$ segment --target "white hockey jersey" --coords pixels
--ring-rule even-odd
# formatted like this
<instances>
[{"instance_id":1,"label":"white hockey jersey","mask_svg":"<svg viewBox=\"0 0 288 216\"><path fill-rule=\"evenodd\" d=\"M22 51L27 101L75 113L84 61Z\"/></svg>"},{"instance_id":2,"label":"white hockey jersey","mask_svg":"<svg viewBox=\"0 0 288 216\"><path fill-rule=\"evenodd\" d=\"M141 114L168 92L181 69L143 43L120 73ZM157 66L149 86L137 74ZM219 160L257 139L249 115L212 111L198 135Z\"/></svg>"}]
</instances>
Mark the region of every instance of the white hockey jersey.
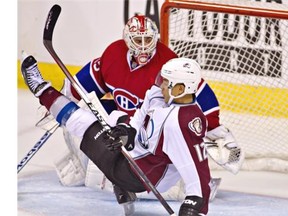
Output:
<instances>
[{"instance_id":1,"label":"white hockey jersey","mask_svg":"<svg viewBox=\"0 0 288 216\"><path fill-rule=\"evenodd\" d=\"M165 103L159 87L153 86L146 94L144 102L140 110L138 109L130 121L131 126L137 129L137 134L135 138L135 148L130 153L137 163L147 176L160 192L164 192L174 185L175 185L181 176L185 184L186 195L196 195L202 197L209 197L210 190L209 186L210 176L210 172L208 166L207 155L204 149L202 138L205 136L207 128L207 121L203 113L196 102L189 104L172 104L168 107Z\"/></svg>"}]
</instances>

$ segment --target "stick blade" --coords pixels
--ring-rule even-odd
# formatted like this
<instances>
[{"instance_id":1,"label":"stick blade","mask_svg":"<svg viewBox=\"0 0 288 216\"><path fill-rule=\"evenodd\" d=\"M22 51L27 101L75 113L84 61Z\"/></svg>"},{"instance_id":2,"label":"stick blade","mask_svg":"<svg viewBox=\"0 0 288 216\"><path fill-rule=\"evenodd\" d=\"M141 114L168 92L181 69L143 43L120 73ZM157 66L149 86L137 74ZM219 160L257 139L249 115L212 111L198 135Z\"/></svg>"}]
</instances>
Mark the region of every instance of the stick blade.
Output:
<instances>
[{"instance_id":1,"label":"stick blade","mask_svg":"<svg viewBox=\"0 0 288 216\"><path fill-rule=\"evenodd\" d=\"M61 7L59 5L55 4L50 10L47 17L44 29L43 40L46 41L44 40L52 41L52 39L54 28L61 11Z\"/></svg>"}]
</instances>

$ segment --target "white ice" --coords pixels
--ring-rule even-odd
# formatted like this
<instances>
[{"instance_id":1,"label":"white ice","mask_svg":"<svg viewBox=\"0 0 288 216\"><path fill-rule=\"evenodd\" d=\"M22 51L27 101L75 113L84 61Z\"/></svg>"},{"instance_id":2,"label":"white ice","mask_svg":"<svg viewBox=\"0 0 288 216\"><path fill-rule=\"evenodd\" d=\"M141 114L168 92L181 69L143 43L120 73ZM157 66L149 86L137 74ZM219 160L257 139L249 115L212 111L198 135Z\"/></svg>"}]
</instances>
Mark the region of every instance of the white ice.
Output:
<instances>
[{"instance_id":1,"label":"white ice","mask_svg":"<svg viewBox=\"0 0 288 216\"><path fill-rule=\"evenodd\" d=\"M18 216L91 216L112 216L124 215L122 207L118 205L113 194L101 190L84 187L63 187L59 182L55 171L53 167L53 160L56 154L65 148L61 127L57 130L19 173L17 177L18 183L17 200ZM209 216L259 216L288 216L288 174L273 172L265 172L241 171L236 175L231 174L226 171L212 171L213 177L221 177L222 181L219 191L215 199L210 205ZM39 106L38 100L27 90L18 90L18 150L17 159L19 163L46 132L41 129L34 126L37 121L37 116L36 111ZM134 216L161 216L168 215L165 209L158 200L149 200L139 199L135 205L136 211ZM178 201L169 201L167 202L177 214L181 203Z\"/></svg>"}]
</instances>

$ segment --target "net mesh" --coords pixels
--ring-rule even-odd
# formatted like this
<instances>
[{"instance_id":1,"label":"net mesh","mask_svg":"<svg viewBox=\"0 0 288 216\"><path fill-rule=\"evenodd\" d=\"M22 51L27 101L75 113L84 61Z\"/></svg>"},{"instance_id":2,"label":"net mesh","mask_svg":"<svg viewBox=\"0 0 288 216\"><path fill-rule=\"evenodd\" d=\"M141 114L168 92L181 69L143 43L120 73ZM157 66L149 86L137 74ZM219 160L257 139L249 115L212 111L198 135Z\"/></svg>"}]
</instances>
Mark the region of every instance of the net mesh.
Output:
<instances>
[{"instance_id":1,"label":"net mesh","mask_svg":"<svg viewBox=\"0 0 288 216\"><path fill-rule=\"evenodd\" d=\"M169 14L167 22L169 23L168 36L169 40L168 45L180 56L190 57L198 61L203 71L203 76L215 92L220 104L220 121L231 130L239 143L244 149L247 162L250 158L254 165L256 158L263 162L260 169L288 172L288 43L288 19L271 18L258 16L253 16L253 8L249 16L234 13L227 13L203 11L192 8L187 9L181 8L181 3L167 10ZM250 3L248 7L264 8L268 9L275 8L288 11L283 5L257 2ZM246 1L233 1L234 4L243 5ZM218 1L209 2L227 2L231 7L232 1ZM250 169L259 169L251 165L245 165Z\"/></svg>"}]
</instances>

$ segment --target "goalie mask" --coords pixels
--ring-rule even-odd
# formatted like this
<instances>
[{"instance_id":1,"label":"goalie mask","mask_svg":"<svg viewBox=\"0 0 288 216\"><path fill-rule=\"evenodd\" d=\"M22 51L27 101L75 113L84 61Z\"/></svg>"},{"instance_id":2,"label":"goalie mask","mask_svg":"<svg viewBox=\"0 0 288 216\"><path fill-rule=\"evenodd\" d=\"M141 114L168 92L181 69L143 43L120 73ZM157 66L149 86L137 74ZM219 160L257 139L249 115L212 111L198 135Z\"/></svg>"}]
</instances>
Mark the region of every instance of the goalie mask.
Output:
<instances>
[{"instance_id":1,"label":"goalie mask","mask_svg":"<svg viewBox=\"0 0 288 216\"><path fill-rule=\"evenodd\" d=\"M174 58L165 63L162 67L161 72L161 77L167 79L168 81L168 87L170 99L168 104L170 104L174 98L178 98L183 96L187 94L194 94L197 92L198 86L201 80L201 69L199 64L194 60L187 58ZM182 94L181 94L177 96L173 96L171 93L172 89L176 84L183 84L185 85L185 89ZM157 81L156 85L160 85L159 81Z\"/></svg>"},{"instance_id":2,"label":"goalie mask","mask_svg":"<svg viewBox=\"0 0 288 216\"><path fill-rule=\"evenodd\" d=\"M146 64L151 56L156 47L156 46L158 39L158 30L156 24L149 18L143 15L135 15L135 16L128 20L128 21L124 28L123 33L123 38L130 52L134 57L137 63L140 65Z\"/></svg>"}]
</instances>

